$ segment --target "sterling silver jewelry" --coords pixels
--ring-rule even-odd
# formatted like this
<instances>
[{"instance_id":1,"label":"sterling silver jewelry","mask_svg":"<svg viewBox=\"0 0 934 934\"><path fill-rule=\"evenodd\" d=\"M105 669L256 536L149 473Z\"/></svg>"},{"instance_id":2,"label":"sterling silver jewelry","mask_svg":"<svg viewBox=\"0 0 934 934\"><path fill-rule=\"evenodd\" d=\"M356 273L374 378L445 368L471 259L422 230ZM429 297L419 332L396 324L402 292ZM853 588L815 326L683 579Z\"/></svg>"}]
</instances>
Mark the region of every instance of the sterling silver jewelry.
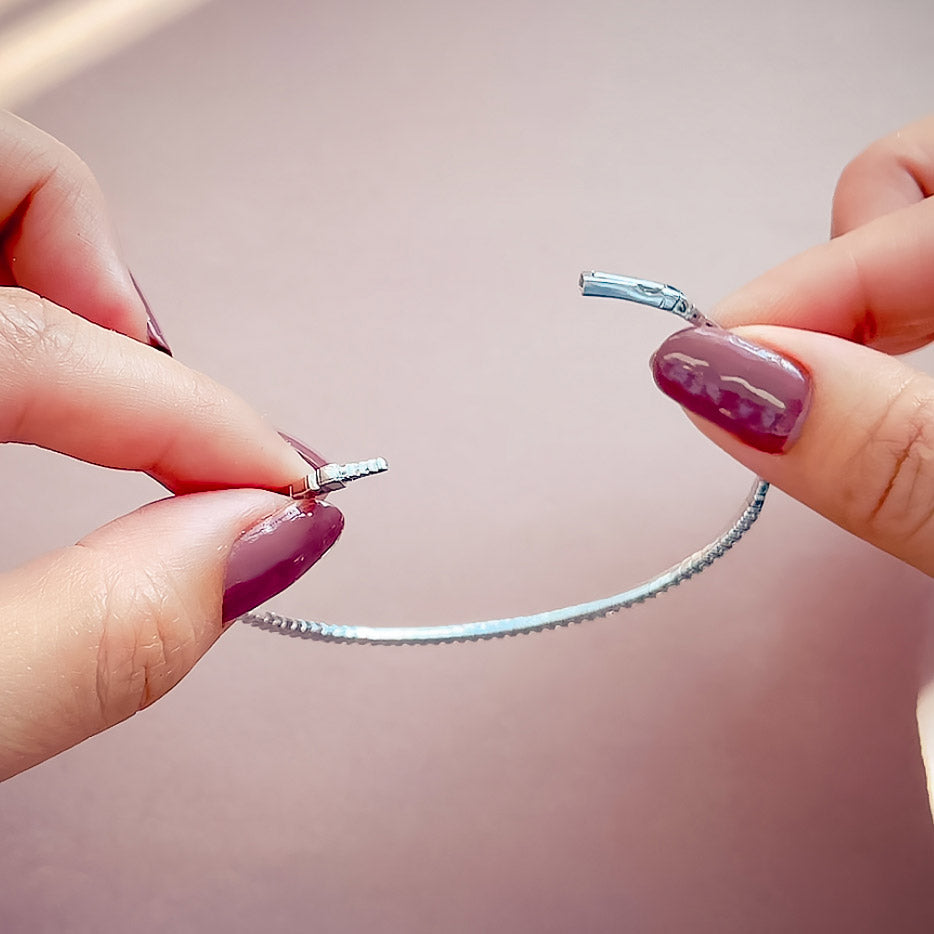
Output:
<instances>
[{"instance_id":1,"label":"sterling silver jewelry","mask_svg":"<svg viewBox=\"0 0 934 934\"><path fill-rule=\"evenodd\" d=\"M327 493L344 488L348 482L387 471L390 467L384 458L379 457L371 460L346 464L325 464L281 492L295 499L311 498L322 493Z\"/></svg>"},{"instance_id":2,"label":"sterling silver jewelry","mask_svg":"<svg viewBox=\"0 0 934 934\"><path fill-rule=\"evenodd\" d=\"M329 624L316 621L286 617L272 612L248 613L240 620L262 628L317 640L390 645L444 643L494 638L554 628L601 617L645 601L685 581L706 569L735 545L760 515L770 484L757 477L739 515L720 536L679 563L646 582L616 595L573 606L532 615L460 624L426 627L379 627ZM582 295L616 298L669 311L696 327L714 326L677 288L652 281L598 272L585 272L579 277ZM385 471L389 466L383 458L347 465L326 464L288 489L291 496L299 498L339 489L351 480Z\"/></svg>"}]
</instances>

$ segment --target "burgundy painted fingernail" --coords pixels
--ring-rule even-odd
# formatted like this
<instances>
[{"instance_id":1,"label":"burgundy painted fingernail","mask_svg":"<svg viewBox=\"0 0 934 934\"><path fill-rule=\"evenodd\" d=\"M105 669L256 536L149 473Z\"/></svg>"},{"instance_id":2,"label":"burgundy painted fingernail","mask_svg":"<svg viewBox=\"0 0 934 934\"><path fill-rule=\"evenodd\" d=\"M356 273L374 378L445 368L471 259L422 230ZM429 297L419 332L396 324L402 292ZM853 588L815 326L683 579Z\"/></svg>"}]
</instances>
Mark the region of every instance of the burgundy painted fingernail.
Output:
<instances>
[{"instance_id":1,"label":"burgundy painted fingernail","mask_svg":"<svg viewBox=\"0 0 934 934\"><path fill-rule=\"evenodd\" d=\"M285 433L280 431L279 434L308 464L316 468L324 466L328 461L301 441Z\"/></svg>"},{"instance_id":2,"label":"burgundy painted fingernail","mask_svg":"<svg viewBox=\"0 0 934 934\"><path fill-rule=\"evenodd\" d=\"M344 520L341 512L334 506L313 500L303 500L292 503L283 510L248 530L234 545L228 560L223 603L223 621L228 623L259 605L292 584L308 570L330 549L341 533Z\"/></svg>"},{"instance_id":3,"label":"burgundy painted fingernail","mask_svg":"<svg viewBox=\"0 0 934 934\"><path fill-rule=\"evenodd\" d=\"M775 352L742 339L718 326L684 329L670 336L652 357L651 366L656 383L662 391L690 411L727 430L748 445L768 453L779 453L786 450L797 440L808 410L810 395L810 378L799 366Z\"/></svg>"},{"instance_id":4,"label":"burgundy painted fingernail","mask_svg":"<svg viewBox=\"0 0 934 934\"><path fill-rule=\"evenodd\" d=\"M150 346L170 356L174 356L157 321L152 312L148 302L142 292L134 276L130 273L131 280L144 306L147 316L147 335Z\"/></svg>"}]
</instances>

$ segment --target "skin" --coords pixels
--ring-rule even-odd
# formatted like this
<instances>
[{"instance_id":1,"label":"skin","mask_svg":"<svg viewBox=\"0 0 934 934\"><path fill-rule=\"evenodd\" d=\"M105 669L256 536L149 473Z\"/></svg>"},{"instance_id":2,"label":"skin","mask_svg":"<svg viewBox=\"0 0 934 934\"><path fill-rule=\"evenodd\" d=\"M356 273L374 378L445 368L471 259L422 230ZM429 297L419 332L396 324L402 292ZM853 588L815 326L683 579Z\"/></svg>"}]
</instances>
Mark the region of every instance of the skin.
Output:
<instances>
[{"instance_id":1,"label":"skin","mask_svg":"<svg viewBox=\"0 0 934 934\"><path fill-rule=\"evenodd\" d=\"M271 492L305 473L305 461L241 399L208 378L147 346L146 312L119 254L98 187L85 165L60 143L10 115L0 115L0 438L34 444L105 466L147 471L178 495L145 507L0 578L0 780L41 761L155 702L185 675L221 632L226 559L246 532L289 507L288 501ZM833 238L768 272L724 301L714 314L724 326L793 360L811 376L813 394L809 413L793 446L778 454L765 454L695 417L701 430L753 470L849 530L927 572L934 573L934 381L888 355L924 345L934 336L934 138L934 120L928 118L874 144L843 171L833 204Z\"/></svg>"},{"instance_id":2,"label":"skin","mask_svg":"<svg viewBox=\"0 0 934 934\"><path fill-rule=\"evenodd\" d=\"M812 393L810 410L795 444L781 454L764 454L695 415L690 417L707 436L752 470L854 534L930 574L934 574L934 378L918 372L892 355L926 345L934 336L934 186L934 118L926 118L872 144L843 170L833 201L832 238L778 266L728 297L712 312L716 320L745 339L778 352L810 374Z\"/></svg>"},{"instance_id":3,"label":"skin","mask_svg":"<svg viewBox=\"0 0 934 934\"><path fill-rule=\"evenodd\" d=\"M223 386L147 345L147 315L116 245L99 188L83 163L60 143L13 116L0 116L0 440L33 444L104 466L145 471L179 495L153 503L88 535L77 543L0 576L0 780L19 772L124 719L163 695L186 674L222 631L222 604L227 558L244 533L289 508L291 501L273 492L307 473L307 463L245 402Z\"/></svg>"}]
</instances>

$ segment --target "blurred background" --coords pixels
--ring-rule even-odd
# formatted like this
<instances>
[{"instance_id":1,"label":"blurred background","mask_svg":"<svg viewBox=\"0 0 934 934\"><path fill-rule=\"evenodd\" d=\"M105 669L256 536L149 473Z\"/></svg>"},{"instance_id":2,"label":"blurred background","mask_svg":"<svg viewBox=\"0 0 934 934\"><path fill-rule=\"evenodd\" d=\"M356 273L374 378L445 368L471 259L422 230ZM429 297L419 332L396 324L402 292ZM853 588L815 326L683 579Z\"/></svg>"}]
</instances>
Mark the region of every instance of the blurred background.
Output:
<instances>
[{"instance_id":1,"label":"blurred background","mask_svg":"<svg viewBox=\"0 0 934 934\"><path fill-rule=\"evenodd\" d=\"M0 0L0 102L69 144L92 166L109 198L128 260L179 359L233 386L278 425L338 461L385 455L393 471L338 495L348 526L337 548L272 607L337 623L431 624L538 611L614 593L677 561L716 535L736 511L752 479L702 438L650 382L647 358L678 322L660 313L577 295L578 272L592 268L672 281L703 308L766 268L828 236L831 191L844 164L872 140L933 109L930 0L789 0L785 3L507 0L364 2L360 0ZM934 668L927 640L934 609L932 583L775 493L747 541L703 577L646 605L573 629L480 644L394 649L315 644L236 625L170 696L132 720L0 787L0 930L7 932L195 931L438 932L861 932L934 930L934 840L915 708ZM1 568L9 568L162 494L148 478L102 471L38 450L8 446L0 454ZM934 369L931 351L914 355L917 366Z\"/></svg>"}]
</instances>

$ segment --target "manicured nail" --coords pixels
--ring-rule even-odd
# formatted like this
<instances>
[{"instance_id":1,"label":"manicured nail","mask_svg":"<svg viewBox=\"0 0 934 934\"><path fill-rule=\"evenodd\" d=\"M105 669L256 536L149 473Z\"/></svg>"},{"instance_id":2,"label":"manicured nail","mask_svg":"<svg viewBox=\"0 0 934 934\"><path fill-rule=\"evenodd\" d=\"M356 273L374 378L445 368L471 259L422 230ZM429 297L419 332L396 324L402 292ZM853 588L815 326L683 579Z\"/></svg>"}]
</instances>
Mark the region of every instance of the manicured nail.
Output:
<instances>
[{"instance_id":1,"label":"manicured nail","mask_svg":"<svg viewBox=\"0 0 934 934\"><path fill-rule=\"evenodd\" d=\"M173 356L171 349L168 344L159 325L152 312L148 302L140 289L135 277L130 273L131 280L144 306L147 316L147 333L149 344L156 349L170 356Z\"/></svg>"},{"instance_id":2,"label":"manicured nail","mask_svg":"<svg viewBox=\"0 0 934 934\"><path fill-rule=\"evenodd\" d=\"M690 411L725 429L750 446L768 453L779 453L787 450L798 437L807 413L810 397L810 378L799 366L775 352L742 339L719 327L698 327L677 332L667 339L653 356L651 366L656 383L662 391Z\"/></svg>"},{"instance_id":3,"label":"manicured nail","mask_svg":"<svg viewBox=\"0 0 934 934\"><path fill-rule=\"evenodd\" d=\"M228 560L223 603L223 621L228 623L259 605L291 585L317 562L337 540L343 528L343 515L336 507L314 500L295 501L283 510L248 530L234 545Z\"/></svg>"},{"instance_id":4,"label":"manicured nail","mask_svg":"<svg viewBox=\"0 0 934 934\"><path fill-rule=\"evenodd\" d=\"M279 434L308 464L316 468L324 466L328 461L301 441L285 433L280 431Z\"/></svg>"}]
</instances>

